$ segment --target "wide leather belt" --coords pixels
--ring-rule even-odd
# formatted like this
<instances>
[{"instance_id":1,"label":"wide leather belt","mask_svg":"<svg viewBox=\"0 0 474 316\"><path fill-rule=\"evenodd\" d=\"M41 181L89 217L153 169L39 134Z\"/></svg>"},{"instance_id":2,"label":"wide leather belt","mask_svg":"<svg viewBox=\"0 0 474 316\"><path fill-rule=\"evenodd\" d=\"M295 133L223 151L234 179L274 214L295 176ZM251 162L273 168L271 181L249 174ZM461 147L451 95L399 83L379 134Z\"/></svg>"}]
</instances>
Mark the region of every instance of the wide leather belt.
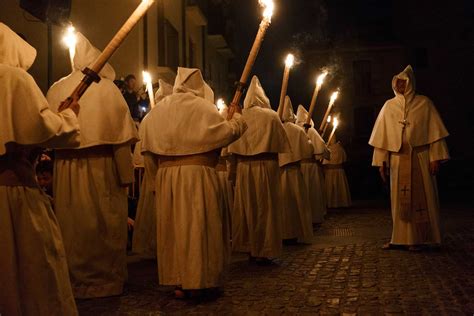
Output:
<instances>
[{"instance_id":1,"label":"wide leather belt","mask_svg":"<svg viewBox=\"0 0 474 316\"><path fill-rule=\"evenodd\" d=\"M20 178L13 170L7 169L0 171L0 186L17 186L36 187L38 186L36 181L35 178L34 174L22 175Z\"/></svg>"},{"instance_id":2,"label":"wide leather belt","mask_svg":"<svg viewBox=\"0 0 474 316\"><path fill-rule=\"evenodd\" d=\"M263 153L259 154L250 156L245 156L239 155L238 158L238 162L248 162L267 161L278 161L278 154L276 153Z\"/></svg>"},{"instance_id":3,"label":"wide leather belt","mask_svg":"<svg viewBox=\"0 0 474 316\"><path fill-rule=\"evenodd\" d=\"M109 157L113 157L113 149L112 145L100 145L91 147L79 149L66 149L56 150L56 158L61 159L77 159L90 158Z\"/></svg>"},{"instance_id":4,"label":"wide leather belt","mask_svg":"<svg viewBox=\"0 0 474 316\"><path fill-rule=\"evenodd\" d=\"M158 168L163 168L181 166L186 166L195 165L204 166L208 167L215 168L218 162L218 155L212 151L208 153L201 154L182 156L159 156L158 161L159 159Z\"/></svg>"},{"instance_id":5,"label":"wide leather belt","mask_svg":"<svg viewBox=\"0 0 474 316\"><path fill-rule=\"evenodd\" d=\"M328 164L324 165L324 168L327 169L343 169L343 164Z\"/></svg>"}]
</instances>

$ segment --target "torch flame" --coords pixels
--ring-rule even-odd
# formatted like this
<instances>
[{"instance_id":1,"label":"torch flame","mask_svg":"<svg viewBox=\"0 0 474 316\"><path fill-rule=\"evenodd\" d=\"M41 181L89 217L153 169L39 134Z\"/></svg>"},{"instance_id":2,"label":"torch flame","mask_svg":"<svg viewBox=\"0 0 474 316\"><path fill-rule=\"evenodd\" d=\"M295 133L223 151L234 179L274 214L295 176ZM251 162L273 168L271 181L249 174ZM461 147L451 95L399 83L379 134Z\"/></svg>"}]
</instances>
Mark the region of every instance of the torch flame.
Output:
<instances>
[{"instance_id":1,"label":"torch flame","mask_svg":"<svg viewBox=\"0 0 474 316\"><path fill-rule=\"evenodd\" d=\"M146 71L144 71L142 72L143 80L144 84L147 85L151 83L152 83L152 79L150 73Z\"/></svg>"},{"instance_id":2,"label":"torch flame","mask_svg":"<svg viewBox=\"0 0 474 316\"><path fill-rule=\"evenodd\" d=\"M288 54L286 58L285 63L286 67L290 68L292 67L294 63L294 59L295 59L293 54Z\"/></svg>"},{"instance_id":3,"label":"torch flame","mask_svg":"<svg viewBox=\"0 0 474 316\"><path fill-rule=\"evenodd\" d=\"M274 9L274 5L273 0L259 0L259 3L264 9L263 15L264 19L270 22L273 14Z\"/></svg>"},{"instance_id":4,"label":"torch flame","mask_svg":"<svg viewBox=\"0 0 474 316\"><path fill-rule=\"evenodd\" d=\"M320 75L317 77L316 83L318 87L321 87L324 82L325 79L328 74L328 72L326 71L324 72Z\"/></svg>"},{"instance_id":5,"label":"torch flame","mask_svg":"<svg viewBox=\"0 0 474 316\"><path fill-rule=\"evenodd\" d=\"M224 108L225 104L226 105L223 99L221 98L217 100L217 108L220 113Z\"/></svg>"},{"instance_id":6,"label":"torch flame","mask_svg":"<svg viewBox=\"0 0 474 316\"><path fill-rule=\"evenodd\" d=\"M332 119L331 115L329 115L327 119L327 123L331 123Z\"/></svg>"},{"instance_id":7,"label":"torch flame","mask_svg":"<svg viewBox=\"0 0 474 316\"><path fill-rule=\"evenodd\" d=\"M333 121L333 124L334 128L337 128L339 124L339 120L335 117Z\"/></svg>"},{"instance_id":8,"label":"torch flame","mask_svg":"<svg viewBox=\"0 0 474 316\"><path fill-rule=\"evenodd\" d=\"M333 105L338 96L339 92L337 91L335 91L331 96L330 100L330 104Z\"/></svg>"}]
</instances>

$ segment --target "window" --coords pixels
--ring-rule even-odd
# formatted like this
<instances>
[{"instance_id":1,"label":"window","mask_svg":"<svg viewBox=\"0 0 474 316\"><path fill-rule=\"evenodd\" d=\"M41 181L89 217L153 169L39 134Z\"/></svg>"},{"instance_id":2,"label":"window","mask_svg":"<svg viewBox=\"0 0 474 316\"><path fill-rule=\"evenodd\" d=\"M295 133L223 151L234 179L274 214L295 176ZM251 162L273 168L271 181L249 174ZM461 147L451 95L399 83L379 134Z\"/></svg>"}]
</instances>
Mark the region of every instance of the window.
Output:
<instances>
[{"instance_id":1,"label":"window","mask_svg":"<svg viewBox=\"0 0 474 316\"><path fill-rule=\"evenodd\" d=\"M164 26L165 50L165 66L172 68L176 70L179 64L179 33L168 20L165 20Z\"/></svg>"},{"instance_id":2,"label":"window","mask_svg":"<svg viewBox=\"0 0 474 316\"><path fill-rule=\"evenodd\" d=\"M189 67L193 68L197 68L196 57L196 46L192 40L190 39L188 40L189 54Z\"/></svg>"},{"instance_id":3,"label":"window","mask_svg":"<svg viewBox=\"0 0 474 316\"><path fill-rule=\"evenodd\" d=\"M354 82L355 92L356 96L367 96L371 94L371 62L367 60L360 60L358 61L353 61Z\"/></svg>"}]
</instances>

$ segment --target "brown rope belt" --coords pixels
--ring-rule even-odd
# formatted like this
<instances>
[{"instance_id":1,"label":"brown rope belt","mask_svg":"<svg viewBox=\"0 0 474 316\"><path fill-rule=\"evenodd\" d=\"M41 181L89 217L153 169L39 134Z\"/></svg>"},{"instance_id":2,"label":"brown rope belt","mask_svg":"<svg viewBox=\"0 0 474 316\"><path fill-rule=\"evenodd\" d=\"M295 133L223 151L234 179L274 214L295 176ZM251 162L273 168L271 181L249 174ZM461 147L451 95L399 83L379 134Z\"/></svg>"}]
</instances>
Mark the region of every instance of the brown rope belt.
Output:
<instances>
[{"instance_id":1,"label":"brown rope belt","mask_svg":"<svg viewBox=\"0 0 474 316\"><path fill-rule=\"evenodd\" d=\"M239 163L244 162L249 162L268 161L277 161L278 159L278 154L276 153L263 153L259 154L250 156L245 156L239 155L238 157L238 161Z\"/></svg>"},{"instance_id":2,"label":"brown rope belt","mask_svg":"<svg viewBox=\"0 0 474 316\"><path fill-rule=\"evenodd\" d=\"M218 164L216 166L216 171L221 172L227 172L227 158L220 156L218 160Z\"/></svg>"},{"instance_id":3,"label":"brown rope belt","mask_svg":"<svg viewBox=\"0 0 474 316\"><path fill-rule=\"evenodd\" d=\"M303 164L317 163L317 160L314 158L308 158L306 159L302 159L301 162Z\"/></svg>"},{"instance_id":4,"label":"brown rope belt","mask_svg":"<svg viewBox=\"0 0 474 316\"><path fill-rule=\"evenodd\" d=\"M81 149L66 149L56 150L56 158L61 159L77 159L90 158L109 157L113 157L113 149L112 145L100 145Z\"/></svg>"},{"instance_id":5,"label":"brown rope belt","mask_svg":"<svg viewBox=\"0 0 474 316\"><path fill-rule=\"evenodd\" d=\"M281 167L282 168L300 168L300 161L296 161L296 162L289 163Z\"/></svg>"},{"instance_id":6,"label":"brown rope belt","mask_svg":"<svg viewBox=\"0 0 474 316\"><path fill-rule=\"evenodd\" d=\"M182 156L159 156L158 168L163 168L181 166L188 166L193 165L204 166L208 167L215 168L218 162L218 154L214 152L210 152L208 153L201 154Z\"/></svg>"},{"instance_id":7,"label":"brown rope belt","mask_svg":"<svg viewBox=\"0 0 474 316\"><path fill-rule=\"evenodd\" d=\"M330 170L343 169L343 164L326 164L325 166L324 164L324 169Z\"/></svg>"}]
</instances>

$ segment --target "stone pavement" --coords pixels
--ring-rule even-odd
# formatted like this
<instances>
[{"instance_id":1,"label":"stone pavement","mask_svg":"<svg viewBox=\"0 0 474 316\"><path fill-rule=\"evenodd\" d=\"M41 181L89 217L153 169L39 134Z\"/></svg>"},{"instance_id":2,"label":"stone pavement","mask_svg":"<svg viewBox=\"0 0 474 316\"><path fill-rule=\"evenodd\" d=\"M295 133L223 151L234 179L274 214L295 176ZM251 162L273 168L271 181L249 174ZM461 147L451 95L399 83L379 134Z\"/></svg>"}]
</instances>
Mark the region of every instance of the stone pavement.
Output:
<instances>
[{"instance_id":1,"label":"stone pavement","mask_svg":"<svg viewBox=\"0 0 474 316\"><path fill-rule=\"evenodd\" d=\"M282 257L272 267L262 267L249 264L245 256L235 255L225 277L223 294L218 300L207 302L184 302L173 299L172 288L157 286L156 263L129 257L129 282L123 295L119 297L78 301L78 307L81 315L209 315L279 315L283 314L336 315L474 315L474 222L473 209L452 207L444 209L442 213L444 233L443 249L414 253L401 250L383 251L380 246L389 240L391 229L391 218L388 210L381 207L371 206L360 206L347 210L331 210L324 225L316 232L312 245L286 246Z\"/></svg>"}]
</instances>

